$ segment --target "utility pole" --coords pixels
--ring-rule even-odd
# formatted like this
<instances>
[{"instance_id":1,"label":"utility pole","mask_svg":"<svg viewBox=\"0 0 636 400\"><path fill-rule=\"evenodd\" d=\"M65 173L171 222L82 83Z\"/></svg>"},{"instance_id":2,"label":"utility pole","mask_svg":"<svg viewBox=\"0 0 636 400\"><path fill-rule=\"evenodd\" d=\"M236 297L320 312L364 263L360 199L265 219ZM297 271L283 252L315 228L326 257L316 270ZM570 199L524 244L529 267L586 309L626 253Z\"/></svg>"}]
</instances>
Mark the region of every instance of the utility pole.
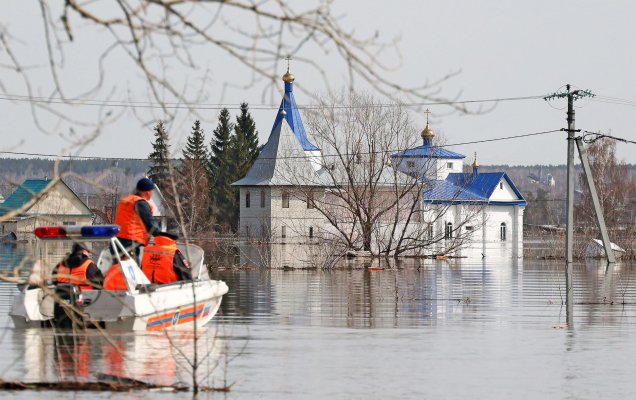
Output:
<instances>
[{"instance_id":1,"label":"utility pole","mask_svg":"<svg viewBox=\"0 0 636 400\"><path fill-rule=\"evenodd\" d=\"M590 168L586 150L581 137L576 137L575 133L580 131L575 129L575 120L574 101L586 97L596 96L589 90L571 90L571 86L567 84L565 93L557 93L544 97L545 100L567 97L568 102L567 119L568 128L563 130L567 131L568 136L567 157L567 191L566 198L567 208L566 241L565 257L566 263L565 269L566 287L566 312L568 325L572 325L573 319L572 313L573 305L573 278L572 273L574 230L574 196L575 176L574 153L575 145L578 150L590 194L592 198L597 224L601 235L608 263L615 263L615 258L607 231Z\"/></svg>"}]
</instances>

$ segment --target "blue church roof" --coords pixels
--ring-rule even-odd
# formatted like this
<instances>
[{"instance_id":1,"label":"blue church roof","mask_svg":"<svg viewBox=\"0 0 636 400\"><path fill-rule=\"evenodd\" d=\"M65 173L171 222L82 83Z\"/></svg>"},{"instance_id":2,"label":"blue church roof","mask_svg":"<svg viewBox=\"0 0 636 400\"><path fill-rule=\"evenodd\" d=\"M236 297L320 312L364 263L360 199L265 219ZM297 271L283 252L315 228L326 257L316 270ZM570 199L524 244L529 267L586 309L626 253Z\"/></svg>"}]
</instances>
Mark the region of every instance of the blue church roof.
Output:
<instances>
[{"instance_id":1,"label":"blue church roof","mask_svg":"<svg viewBox=\"0 0 636 400\"><path fill-rule=\"evenodd\" d=\"M272 133L277 129L283 117L281 110L285 111L284 117L292 131L301 144L303 150L308 151L319 150L319 148L309 141L293 94L293 82L285 82L285 93L272 129Z\"/></svg>"},{"instance_id":2,"label":"blue church roof","mask_svg":"<svg viewBox=\"0 0 636 400\"><path fill-rule=\"evenodd\" d=\"M392 157L413 158L433 158L456 159L462 159L466 156L446 149L441 147L433 146L428 144L424 144L424 145L398 152L393 154Z\"/></svg>"},{"instance_id":3,"label":"blue church roof","mask_svg":"<svg viewBox=\"0 0 636 400\"><path fill-rule=\"evenodd\" d=\"M496 204L504 204L525 206L527 203L522 195L505 172L491 172L489 173L450 173L445 180L431 181L429 188L424 191L424 201L435 204L479 203L489 202L489 200L501 179L505 179L519 200L507 202L492 202Z\"/></svg>"},{"instance_id":4,"label":"blue church roof","mask_svg":"<svg viewBox=\"0 0 636 400\"><path fill-rule=\"evenodd\" d=\"M0 203L0 216L3 216L12 211L21 208L41 192L49 185L51 181L47 179L29 179L16 188L16 189L4 202Z\"/></svg>"}]
</instances>

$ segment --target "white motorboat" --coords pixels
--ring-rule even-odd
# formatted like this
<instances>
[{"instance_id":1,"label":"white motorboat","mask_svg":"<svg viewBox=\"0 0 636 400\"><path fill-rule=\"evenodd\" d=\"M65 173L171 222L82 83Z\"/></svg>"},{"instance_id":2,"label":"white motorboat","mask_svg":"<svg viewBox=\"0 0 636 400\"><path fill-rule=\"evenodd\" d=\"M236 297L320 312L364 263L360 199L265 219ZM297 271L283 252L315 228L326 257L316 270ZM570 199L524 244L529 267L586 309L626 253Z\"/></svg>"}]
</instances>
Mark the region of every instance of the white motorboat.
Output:
<instances>
[{"instance_id":1,"label":"white motorboat","mask_svg":"<svg viewBox=\"0 0 636 400\"><path fill-rule=\"evenodd\" d=\"M211 280L203 267L203 250L196 245L179 246L191 265L192 280L159 285L151 284L140 268L115 236L119 231L117 224L79 227L37 227L35 233L39 240L107 240L115 250L112 256L108 248L102 251L97 264L104 274L111 264L113 255L121 266L126 280L127 290L118 291L98 290L81 290L72 285L45 285L45 280L30 279L15 297L10 313L16 327L38 327L59 326L60 319L71 320L82 326L97 326L108 329L146 331L191 326L196 322L201 327L214 316L220 307L222 296L229 291L225 281Z\"/></svg>"}]
</instances>

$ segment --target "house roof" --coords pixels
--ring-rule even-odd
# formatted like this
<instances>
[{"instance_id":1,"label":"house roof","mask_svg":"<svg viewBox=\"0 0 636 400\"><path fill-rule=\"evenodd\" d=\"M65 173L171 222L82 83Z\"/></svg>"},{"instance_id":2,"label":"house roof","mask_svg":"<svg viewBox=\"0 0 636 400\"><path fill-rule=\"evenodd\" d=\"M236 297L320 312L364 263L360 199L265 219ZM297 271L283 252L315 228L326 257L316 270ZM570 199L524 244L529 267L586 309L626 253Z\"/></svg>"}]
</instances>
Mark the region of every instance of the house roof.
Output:
<instances>
[{"instance_id":1,"label":"house roof","mask_svg":"<svg viewBox=\"0 0 636 400\"><path fill-rule=\"evenodd\" d=\"M476 203L507 204L527 206L527 202L511 180L505 172L474 173L452 173L444 180L431 181L429 188L424 191L424 201L435 204ZM499 201L490 201L490 198L499 183L504 178L517 197L517 200L503 202Z\"/></svg>"},{"instance_id":2,"label":"house roof","mask_svg":"<svg viewBox=\"0 0 636 400\"><path fill-rule=\"evenodd\" d=\"M281 117L281 123L275 127L268 140L261 150L257 158L245 177L233 183L232 186L288 186L292 185L313 186L323 186L321 174L314 169L310 156L306 154L300 142L287 121Z\"/></svg>"},{"instance_id":3,"label":"house roof","mask_svg":"<svg viewBox=\"0 0 636 400\"><path fill-rule=\"evenodd\" d=\"M441 147L424 144L424 145L394 153L392 156L394 158L402 157L400 158L432 158L455 159L462 159L467 156L454 152Z\"/></svg>"},{"instance_id":4,"label":"house roof","mask_svg":"<svg viewBox=\"0 0 636 400\"><path fill-rule=\"evenodd\" d=\"M51 185L61 184L65 186L88 212L85 214L71 214L74 215L93 215L90 209L63 180L37 179L27 179L19 186L15 190L4 202L0 204L0 217L5 215L15 210L22 208L34 198L36 197ZM28 211L33 205L33 204L22 211L24 212Z\"/></svg>"},{"instance_id":5,"label":"house roof","mask_svg":"<svg viewBox=\"0 0 636 400\"><path fill-rule=\"evenodd\" d=\"M310 142L307 136L295 99L293 92L293 82L285 82L285 92L277 115L272 129L272 133L278 128L284 118L301 145L303 150L309 151L320 150L317 146ZM285 113L280 112L284 109Z\"/></svg>"},{"instance_id":6,"label":"house roof","mask_svg":"<svg viewBox=\"0 0 636 400\"><path fill-rule=\"evenodd\" d=\"M28 179L15 189L15 190L4 202L0 204L0 216L3 216L10 212L21 208L45 189L47 188L52 181L47 179Z\"/></svg>"}]
</instances>

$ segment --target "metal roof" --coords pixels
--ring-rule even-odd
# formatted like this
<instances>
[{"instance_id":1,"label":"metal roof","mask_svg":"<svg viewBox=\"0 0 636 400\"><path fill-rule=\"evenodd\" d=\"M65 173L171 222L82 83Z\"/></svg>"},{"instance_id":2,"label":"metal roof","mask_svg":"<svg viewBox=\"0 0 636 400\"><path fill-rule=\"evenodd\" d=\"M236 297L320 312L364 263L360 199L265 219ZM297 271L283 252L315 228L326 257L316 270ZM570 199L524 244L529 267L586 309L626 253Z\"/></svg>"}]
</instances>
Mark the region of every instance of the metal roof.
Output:
<instances>
[{"instance_id":1,"label":"metal roof","mask_svg":"<svg viewBox=\"0 0 636 400\"><path fill-rule=\"evenodd\" d=\"M310 157L304 150L295 134L285 118L284 122L278 124L272 132L267 142L260 151L259 155L245 177L233 183L232 186L310 186L323 186L323 180L320 173L315 170Z\"/></svg>"},{"instance_id":2,"label":"metal roof","mask_svg":"<svg viewBox=\"0 0 636 400\"><path fill-rule=\"evenodd\" d=\"M527 205L527 202L511 180L505 172L492 172L488 173L452 173L444 180L431 181L429 188L424 191L424 202L440 204L457 203L479 203L504 204ZM489 201L492 194L501 180L505 179L510 186L517 197L517 200L505 202Z\"/></svg>"},{"instance_id":3,"label":"metal roof","mask_svg":"<svg viewBox=\"0 0 636 400\"><path fill-rule=\"evenodd\" d=\"M21 208L46 188L52 181L47 179L28 179L19 186L16 189L4 202L0 204L0 216L3 216L10 212Z\"/></svg>"},{"instance_id":4,"label":"metal roof","mask_svg":"<svg viewBox=\"0 0 636 400\"><path fill-rule=\"evenodd\" d=\"M319 150L319 148L309 141L297 106L293 92L293 83L289 82L285 82L285 92L276 118L272 129L272 133L278 128L283 118L284 117L294 134L297 138L301 145L303 150L308 151ZM285 114L280 113L284 110Z\"/></svg>"},{"instance_id":5,"label":"metal roof","mask_svg":"<svg viewBox=\"0 0 636 400\"><path fill-rule=\"evenodd\" d=\"M455 159L462 159L467 156L445 149L445 148L424 144L424 145L402 151L392 154L392 158L432 158Z\"/></svg>"}]
</instances>

